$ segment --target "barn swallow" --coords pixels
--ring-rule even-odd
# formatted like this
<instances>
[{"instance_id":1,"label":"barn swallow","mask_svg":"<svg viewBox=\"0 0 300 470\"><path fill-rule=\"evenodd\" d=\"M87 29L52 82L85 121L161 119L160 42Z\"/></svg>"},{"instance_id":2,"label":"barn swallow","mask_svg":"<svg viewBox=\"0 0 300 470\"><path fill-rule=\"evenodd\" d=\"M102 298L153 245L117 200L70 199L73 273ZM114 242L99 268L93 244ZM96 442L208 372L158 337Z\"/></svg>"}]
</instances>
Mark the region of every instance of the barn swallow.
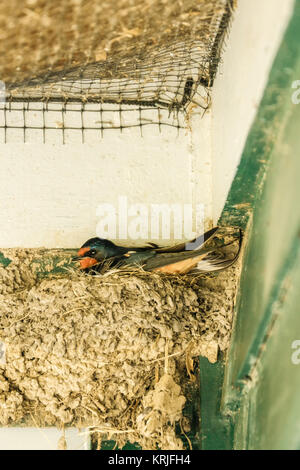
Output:
<instances>
[{"instance_id":1,"label":"barn swallow","mask_svg":"<svg viewBox=\"0 0 300 470\"><path fill-rule=\"evenodd\" d=\"M113 260L117 260L122 257L131 255L136 253L155 250L159 253L164 252L180 252L186 250L187 243L183 243L170 247L159 247L153 243L147 243L147 245L142 247L136 247L120 246L115 244L109 240L95 237L86 241L79 250L77 256L73 257L73 261L79 260L82 269L90 268L92 266L96 264L95 259L98 261ZM208 231L203 235L198 237L190 242L188 243L193 243L193 248L197 248L201 246L210 238L211 238L218 229L217 227Z\"/></svg>"},{"instance_id":2,"label":"barn swallow","mask_svg":"<svg viewBox=\"0 0 300 470\"><path fill-rule=\"evenodd\" d=\"M186 244L184 243L170 247L158 247L153 244L138 248L130 247L121 247L108 240L97 238L88 239L80 249L77 256L72 260L79 260L81 269L88 270L91 268L101 271L101 267L106 259L109 262L111 267L141 267L146 271L156 271L171 274L177 273L184 274L193 271L205 273L225 269L233 264L239 256L242 240L242 231L239 229L239 247L237 253L233 256L229 256L220 248L211 247L207 249L206 244L212 239L220 228L216 227ZM187 247L193 247L193 250L187 250Z\"/></svg>"}]
</instances>

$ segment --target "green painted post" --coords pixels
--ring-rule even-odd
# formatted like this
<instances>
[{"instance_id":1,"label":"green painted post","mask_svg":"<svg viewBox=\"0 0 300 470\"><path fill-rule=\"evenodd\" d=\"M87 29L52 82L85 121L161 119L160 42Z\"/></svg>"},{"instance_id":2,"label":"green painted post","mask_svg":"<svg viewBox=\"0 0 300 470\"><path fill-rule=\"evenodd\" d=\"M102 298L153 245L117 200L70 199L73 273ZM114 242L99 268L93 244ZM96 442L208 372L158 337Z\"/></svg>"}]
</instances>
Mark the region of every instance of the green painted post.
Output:
<instances>
[{"instance_id":1,"label":"green painted post","mask_svg":"<svg viewBox=\"0 0 300 470\"><path fill-rule=\"evenodd\" d=\"M292 362L294 341L300 340L300 289L300 212L299 208L300 192L300 127L300 105L293 104L292 95L295 91L291 85L300 78L300 0L296 0L293 16L273 66L261 105L246 144L240 165L219 223L248 227L248 235L230 354L207 374L207 366L201 361L204 377L201 383L202 433L202 448L297 449L300 445L300 402L298 398L300 386L300 367ZM212 398L209 393L213 383L218 383L222 393L214 393ZM225 425L229 439L225 439L221 431Z\"/></svg>"}]
</instances>

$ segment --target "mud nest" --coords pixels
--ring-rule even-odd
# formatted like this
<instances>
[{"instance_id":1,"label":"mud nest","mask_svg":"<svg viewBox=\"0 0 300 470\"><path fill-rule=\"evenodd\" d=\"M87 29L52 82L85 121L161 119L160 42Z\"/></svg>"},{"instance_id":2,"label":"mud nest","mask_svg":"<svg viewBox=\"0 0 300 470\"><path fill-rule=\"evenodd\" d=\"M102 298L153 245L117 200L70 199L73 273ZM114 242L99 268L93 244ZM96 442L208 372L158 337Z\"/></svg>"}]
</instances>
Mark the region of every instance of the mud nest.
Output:
<instances>
[{"instance_id":1,"label":"mud nest","mask_svg":"<svg viewBox=\"0 0 300 470\"><path fill-rule=\"evenodd\" d=\"M51 274L45 277L41 273L68 262L71 256L64 254L64 259L53 253L41 270L40 261L45 255L45 250L4 250L4 260L12 261L0 267L0 336L2 355L0 362L0 425L69 426L87 428L101 439L115 439L121 446L127 441L136 442L146 449L180 449L183 445L175 430L175 423L182 423L184 405L195 378L194 370L195 360L199 355L207 357L210 362L216 362L219 350L225 352L229 343L239 269L238 264L214 276L198 277L186 276L182 277L142 272L110 271L100 276L88 276L71 270L63 274Z\"/></svg>"}]
</instances>

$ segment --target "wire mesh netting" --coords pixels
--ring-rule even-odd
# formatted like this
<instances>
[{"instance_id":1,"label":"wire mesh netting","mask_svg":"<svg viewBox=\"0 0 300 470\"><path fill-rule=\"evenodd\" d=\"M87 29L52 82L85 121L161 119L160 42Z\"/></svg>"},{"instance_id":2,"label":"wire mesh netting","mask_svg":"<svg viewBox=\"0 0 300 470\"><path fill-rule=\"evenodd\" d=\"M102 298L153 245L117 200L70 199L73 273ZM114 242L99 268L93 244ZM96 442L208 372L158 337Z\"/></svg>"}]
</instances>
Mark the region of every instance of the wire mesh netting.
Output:
<instances>
[{"instance_id":1,"label":"wire mesh netting","mask_svg":"<svg viewBox=\"0 0 300 470\"><path fill-rule=\"evenodd\" d=\"M106 132L110 132L117 129L121 133L138 131L138 135L144 135L146 129L154 125L159 133L164 126L175 130L175 136L179 134L180 130L186 128L185 116L183 112L170 112L164 108L158 106L154 107L138 105L133 105L98 103L24 102L9 102L0 106L0 142L5 143L15 142L42 143L77 143L94 142L103 137Z\"/></svg>"},{"instance_id":2,"label":"wire mesh netting","mask_svg":"<svg viewBox=\"0 0 300 470\"><path fill-rule=\"evenodd\" d=\"M147 126L151 124L172 126L178 128L185 127L183 116L189 104L194 104L205 110L209 104L209 90L213 84L222 48L234 6L235 0L62 0L58 2L48 2L44 0L12 0L8 3L1 0L0 5L0 79L5 83L5 99L1 104L0 128L5 142L10 134L10 129L22 128L24 140L29 129L39 129L45 141L45 129L61 129L64 137L64 130L86 129L95 130L102 136L105 129ZM51 126L47 121L55 117L54 111L60 115L59 123ZM98 117L91 121L92 112ZM36 119L36 127L30 122ZM70 120L69 111L75 120ZM73 123L81 120L80 126ZM108 117L114 112L113 119Z\"/></svg>"}]
</instances>

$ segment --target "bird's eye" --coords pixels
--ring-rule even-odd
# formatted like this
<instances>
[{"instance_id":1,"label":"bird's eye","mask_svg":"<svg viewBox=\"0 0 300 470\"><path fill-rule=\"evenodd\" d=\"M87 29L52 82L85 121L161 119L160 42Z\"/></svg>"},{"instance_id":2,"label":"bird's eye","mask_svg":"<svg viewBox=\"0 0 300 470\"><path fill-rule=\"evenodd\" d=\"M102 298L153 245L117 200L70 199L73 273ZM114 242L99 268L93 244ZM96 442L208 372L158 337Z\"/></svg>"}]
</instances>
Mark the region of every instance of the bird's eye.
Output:
<instances>
[{"instance_id":1,"label":"bird's eye","mask_svg":"<svg viewBox=\"0 0 300 470\"><path fill-rule=\"evenodd\" d=\"M93 248L90 252L91 255L95 255L96 254L96 250L94 249Z\"/></svg>"}]
</instances>

